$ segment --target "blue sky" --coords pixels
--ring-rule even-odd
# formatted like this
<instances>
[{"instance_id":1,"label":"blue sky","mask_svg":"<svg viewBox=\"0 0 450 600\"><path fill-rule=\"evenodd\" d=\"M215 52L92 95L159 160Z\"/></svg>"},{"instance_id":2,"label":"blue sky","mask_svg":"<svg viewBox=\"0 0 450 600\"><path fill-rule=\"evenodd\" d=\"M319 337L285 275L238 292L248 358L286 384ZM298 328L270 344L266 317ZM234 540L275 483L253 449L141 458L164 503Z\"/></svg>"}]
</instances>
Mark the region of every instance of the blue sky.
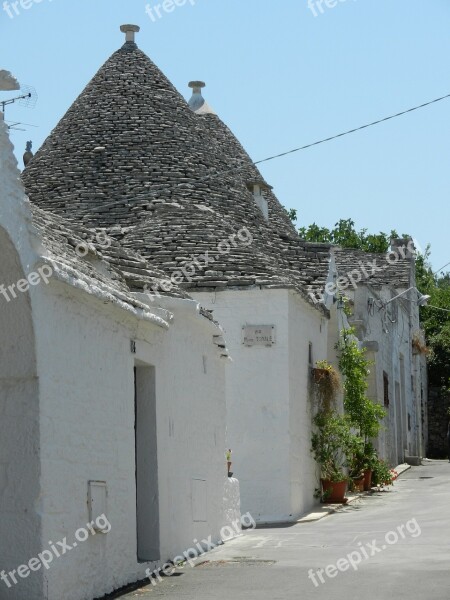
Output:
<instances>
[{"instance_id":1,"label":"blue sky","mask_svg":"<svg viewBox=\"0 0 450 600\"><path fill-rule=\"evenodd\" d=\"M36 87L39 99L34 111L16 106L8 108L6 118L40 126L11 134L20 157L29 138L36 150L105 60L123 43L121 23L136 23L142 27L136 41L185 96L189 97L188 80L196 79L207 81L206 99L240 139L254 160L314 141L450 93L450 0L339 0L333 8L322 3L323 14L313 0L313 11L306 0L189 0L153 20L145 12L146 3L155 8L163 0L22 0L28 9L18 6L10 19L0 0L0 68L11 69L21 82ZM450 261L449 231L450 163L450 99L399 119L262 166L262 172L285 206L298 209L299 225L313 223L331 227L340 218L353 218L357 226L374 231L395 229L413 234L422 247L431 242L433 266L437 269ZM11 95L0 93L0 100Z\"/></svg>"}]
</instances>

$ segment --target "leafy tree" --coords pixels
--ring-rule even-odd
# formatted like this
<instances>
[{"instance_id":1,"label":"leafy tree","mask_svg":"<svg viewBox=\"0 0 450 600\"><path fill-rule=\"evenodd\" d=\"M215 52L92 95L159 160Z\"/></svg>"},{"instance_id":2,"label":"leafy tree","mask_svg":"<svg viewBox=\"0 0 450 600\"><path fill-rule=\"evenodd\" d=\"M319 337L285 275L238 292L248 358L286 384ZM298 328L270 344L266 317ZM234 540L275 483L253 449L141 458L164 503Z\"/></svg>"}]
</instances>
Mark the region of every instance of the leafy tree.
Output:
<instances>
[{"instance_id":1,"label":"leafy tree","mask_svg":"<svg viewBox=\"0 0 450 600\"><path fill-rule=\"evenodd\" d=\"M417 258L416 265L416 273L417 285L421 292L430 295L429 306L421 307L421 321L426 333L427 342L431 350L428 361L429 369L429 380L431 386L450 388L450 312L446 312L450 307L450 273L434 274L429 262L430 252L430 246L427 246L425 253Z\"/></svg>"},{"instance_id":2,"label":"leafy tree","mask_svg":"<svg viewBox=\"0 0 450 600\"><path fill-rule=\"evenodd\" d=\"M330 243L345 248L352 248L375 253L386 253L389 248L391 239L399 237L396 231L392 231L388 234L381 232L378 234L368 234L366 229L356 230L354 221L351 219L341 219L335 225L333 229L319 226L315 223L307 227L303 227L299 229L299 234L302 239L312 242Z\"/></svg>"},{"instance_id":3,"label":"leafy tree","mask_svg":"<svg viewBox=\"0 0 450 600\"><path fill-rule=\"evenodd\" d=\"M285 208L287 207L283 207L287 214L290 220L295 224L297 220L297 209L292 208L290 209Z\"/></svg>"}]
</instances>

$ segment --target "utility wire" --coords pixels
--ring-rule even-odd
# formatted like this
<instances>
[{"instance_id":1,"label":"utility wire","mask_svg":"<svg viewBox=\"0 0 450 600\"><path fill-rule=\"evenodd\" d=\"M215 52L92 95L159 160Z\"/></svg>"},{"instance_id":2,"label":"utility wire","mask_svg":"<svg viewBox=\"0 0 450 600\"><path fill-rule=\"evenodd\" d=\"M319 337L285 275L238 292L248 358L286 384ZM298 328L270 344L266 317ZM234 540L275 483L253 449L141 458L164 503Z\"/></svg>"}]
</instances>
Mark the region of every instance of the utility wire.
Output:
<instances>
[{"instance_id":1,"label":"utility wire","mask_svg":"<svg viewBox=\"0 0 450 600\"><path fill-rule=\"evenodd\" d=\"M252 163L254 166L268 162L328 142L351 134L379 124L393 119L418 110L431 105L450 98L450 94L446 95L433 100L381 119L361 126L309 144L272 156L266 158ZM221 175L233 172L249 165L246 161L242 161L241 165L236 164L229 169L210 174L199 178L197 181L204 181L216 175ZM170 191L171 187L155 192L150 192L145 194L138 194L133 200L144 200L159 196ZM101 206L102 210L119 204L127 204L131 201L122 199ZM88 215L91 212L89 208L88 210L80 216Z\"/></svg>"},{"instance_id":2,"label":"utility wire","mask_svg":"<svg viewBox=\"0 0 450 600\"><path fill-rule=\"evenodd\" d=\"M341 133L309 144L304 146L263 159L254 163L256 165L271 161L321 144L331 141L338 138L346 136L359 131L382 123L387 121L404 115L444 100L450 98L450 94L449 94L406 110L381 119Z\"/></svg>"},{"instance_id":3,"label":"utility wire","mask_svg":"<svg viewBox=\"0 0 450 600\"><path fill-rule=\"evenodd\" d=\"M434 272L433 275L435 275L439 273L441 271L446 267L450 265L450 262L446 263L445 265Z\"/></svg>"},{"instance_id":4,"label":"utility wire","mask_svg":"<svg viewBox=\"0 0 450 600\"><path fill-rule=\"evenodd\" d=\"M450 309L447 309L431 305L426 305L427 308L431 308L439 310L450 313Z\"/></svg>"}]
</instances>

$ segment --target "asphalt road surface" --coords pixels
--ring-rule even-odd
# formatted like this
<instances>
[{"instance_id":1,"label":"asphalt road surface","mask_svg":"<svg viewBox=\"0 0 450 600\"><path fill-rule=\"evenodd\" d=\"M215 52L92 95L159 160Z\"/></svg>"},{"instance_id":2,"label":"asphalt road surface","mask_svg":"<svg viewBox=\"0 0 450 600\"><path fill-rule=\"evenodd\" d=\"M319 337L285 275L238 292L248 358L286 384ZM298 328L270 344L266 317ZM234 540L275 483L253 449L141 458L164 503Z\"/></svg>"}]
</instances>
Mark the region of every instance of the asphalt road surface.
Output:
<instances>
[{"instance_id":1,"label":"asphalt road surface","mask_svg":"<svg viewBox=\"0 0 450 600\"><path fill-rule=\"evenodd\" d=\"M374 493L317 522L253 530L249 530L242 536L201 557L193 569L187 565L175 576L165 578L156 586L149 586L124 596L125 600L157 598L168 600L327 600L341 600L360 597L366 600L450 600L450 462L426 460L424 466L406 471L389 491Z\"/></svg>"}]
</instances>

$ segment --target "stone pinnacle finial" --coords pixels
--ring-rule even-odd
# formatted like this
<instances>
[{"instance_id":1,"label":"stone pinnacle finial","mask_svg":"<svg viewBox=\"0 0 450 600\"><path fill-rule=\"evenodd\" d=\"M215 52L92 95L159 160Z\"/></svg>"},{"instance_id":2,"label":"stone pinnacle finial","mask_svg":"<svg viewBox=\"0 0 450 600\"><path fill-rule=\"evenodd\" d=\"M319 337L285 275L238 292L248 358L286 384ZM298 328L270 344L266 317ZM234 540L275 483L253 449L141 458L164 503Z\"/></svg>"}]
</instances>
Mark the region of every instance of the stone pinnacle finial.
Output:
<instances>
[{"instance_id":1,"label":"stone pinnacle finial","mask_svg":"<svg viewBox=\"0 0 450 600\"><path fill-rule=\"evenodd\" d=\"M32 151L32 141L28 141L26 144L26 150L23 156L24 167L25 166L26 168L29 162L30 162L34 155Z\"/></svg>"},{"instance_id":2,"label":"stone pinnacle finial","mask_svg":"<svg viewBox=\"0 0 450 600\"><path fill-rule=\"evenodd\" d=\"M192 96L188 104L192 111L198 114L204 114L206 113L215 114L211 107L207 103L202 95L202 89L206 87L206 84L202 81L191 81L188 85L192 90Z\"/></svg>"},{"instance_id":3,"label":"stone pinnacle finial","mask_svg":"<svg viewBox=\"0 0 450 600\"><path fill-rule=\"evenodd\" d=\"M135 41L135 33L139 32L140 31L140 27L136 25L129 24L125 24L120 27L121 31L126 34L126 42L130 42L134 43Z\"/></svg>"},{"instance_id":4,"label":"stone pinnacle finial","mask_svg":"<svg viewBox=\"0 0 450 600\"><path fill-rule=\"evenodd\" d=\"M205 100L202 95L202 90L207 84L203 81L190 81L188 84L192 91L192 96L189 102L189 106L192 111L196 112L202 109L202 107L206 104Z\"/></svg>"},{"instance_id":5,"label":"stone pinnacle finial","mask_svg":"<svg viewBox=\"0 0 450 600\"><path fill-rule=\"evenodd\" d=\"M193 89L193 93L200 93L201 95L201 89L205 88L206 86L205 82L201 81L190 81L188 85L189 88Z\"/></svg>"}]
</instances>

